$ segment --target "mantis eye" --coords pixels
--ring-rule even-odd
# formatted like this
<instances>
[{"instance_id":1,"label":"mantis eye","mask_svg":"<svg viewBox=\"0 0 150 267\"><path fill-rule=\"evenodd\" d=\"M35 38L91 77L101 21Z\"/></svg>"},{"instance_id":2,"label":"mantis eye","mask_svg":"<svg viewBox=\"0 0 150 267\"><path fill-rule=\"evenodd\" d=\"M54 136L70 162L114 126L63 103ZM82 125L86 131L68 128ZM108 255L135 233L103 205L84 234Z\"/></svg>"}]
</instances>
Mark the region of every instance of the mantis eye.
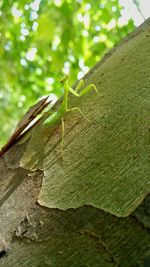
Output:
<instances>
[{"instance_id":1,"label":"mantis eye","mask_svg":"<svg viewBox=\"0 0 150 267\"><path fill-rule=\"evenodd\" d=\"M65 75L60 81L62 84L66 82L64 81L67 81L69 77L68 75Z\"/></svg>"}]
</instances>

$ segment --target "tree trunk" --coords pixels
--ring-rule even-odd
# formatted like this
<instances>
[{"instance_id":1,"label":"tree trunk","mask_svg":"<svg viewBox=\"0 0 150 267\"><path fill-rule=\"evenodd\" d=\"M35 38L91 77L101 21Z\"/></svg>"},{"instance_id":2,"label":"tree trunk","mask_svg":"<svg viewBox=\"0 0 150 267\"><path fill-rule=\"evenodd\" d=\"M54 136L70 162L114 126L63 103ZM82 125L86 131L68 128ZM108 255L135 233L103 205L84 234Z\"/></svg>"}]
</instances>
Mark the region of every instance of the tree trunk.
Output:
<instances>
[{"instance_id":1,"label":"tree trunk","mask_svg":"<svg viewBox=\"0 0 150 267\"><path fill-rule=\"evenodd\" d=\"M1 235L0 244L0 267L28 266L43 267L49 266L72 267L96 266L109 267L123 267L150 266L150 194L150 182L149 175L150 171L149 156L150 128L150 20L148 20L118 46L106 55L85 77L86 84L94 83L101 95L97 95L93 90L80 98L70 97L69 102L70 107L78 107L86 114L87 120L78 112L69 112L65 118L65 133L63 155L61 153L61 124L53 127L38 126L28 135L24 137L9 150L0 160L1 186L0 231Z\"/></svg>"}]
</instances>

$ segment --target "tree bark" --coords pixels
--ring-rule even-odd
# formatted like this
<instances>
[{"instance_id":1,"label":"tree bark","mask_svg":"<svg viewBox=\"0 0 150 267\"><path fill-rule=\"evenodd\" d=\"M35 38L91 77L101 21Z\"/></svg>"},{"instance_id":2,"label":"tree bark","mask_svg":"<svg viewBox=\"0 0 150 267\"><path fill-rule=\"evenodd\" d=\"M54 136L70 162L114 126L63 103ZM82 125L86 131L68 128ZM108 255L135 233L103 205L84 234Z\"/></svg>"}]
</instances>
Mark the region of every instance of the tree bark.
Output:
<instances>
[{"instance_id":1,"label":"tree bark","mask_svg":"<svg viewBox=\"0 0 150 267\"><path fill-rule=\"evenodd\" d=\"M150 266L150 181L149 177L150 169L149 159L150 127L150 80L149 76L150 64L150 19L131 34L119 45L107 54L85 77L86 84L93 83L97 86L100 96L93 91L80 98L70 97L69 103L70 107L78 106L88 117L88 121L77 112L70 112L65 118L65 139L63 158L61 154L61 124L51 128L43 126L33 129L31 133L13 146L0 160L1 201L0 210L0 267L7 267L27 266L44 267L49 266L74 267L78 266L105 267L117 266L123 267Z\"/></svg>"}]
</instances>

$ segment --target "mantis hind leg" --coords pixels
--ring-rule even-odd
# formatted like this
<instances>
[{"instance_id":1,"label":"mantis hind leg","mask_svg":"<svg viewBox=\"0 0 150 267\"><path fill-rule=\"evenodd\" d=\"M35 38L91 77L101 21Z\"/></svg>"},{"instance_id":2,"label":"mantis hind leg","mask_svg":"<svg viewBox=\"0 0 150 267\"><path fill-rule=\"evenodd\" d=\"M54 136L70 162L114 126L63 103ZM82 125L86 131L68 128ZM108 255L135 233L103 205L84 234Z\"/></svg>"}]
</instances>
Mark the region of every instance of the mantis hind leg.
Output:
<instances>
[{"instance_id":1,"label":"mantis hind leg","mask_svg":"<svg viewBox=\"0 0 150 267\"><path fill-rule=\"evenodd\" d=\"M79 111L86 120L89 121L89 120L85 114L83 113L79 107L72 107L74 108L70 108L68 109L67 107L66 112L75 111Z\"/></svg>"}]
</instances>

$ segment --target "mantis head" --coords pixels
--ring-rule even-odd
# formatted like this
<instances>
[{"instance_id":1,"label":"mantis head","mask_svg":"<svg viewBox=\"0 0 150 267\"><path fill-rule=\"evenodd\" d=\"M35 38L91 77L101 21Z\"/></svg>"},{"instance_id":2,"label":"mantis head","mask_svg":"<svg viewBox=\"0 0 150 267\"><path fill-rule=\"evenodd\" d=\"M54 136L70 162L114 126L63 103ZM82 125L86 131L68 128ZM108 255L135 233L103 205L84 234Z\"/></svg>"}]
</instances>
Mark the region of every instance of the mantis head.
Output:
<instances>
[{"instance_id":1,"label":"mantis head","mask_svg":"<svg viewBox=\"0 0 150 267\"><path fill-rule=\"evenodd\" d=\"M63 85L69 78L69 75L65 75L60 81Z\"/></svg>"}]
</instances>

